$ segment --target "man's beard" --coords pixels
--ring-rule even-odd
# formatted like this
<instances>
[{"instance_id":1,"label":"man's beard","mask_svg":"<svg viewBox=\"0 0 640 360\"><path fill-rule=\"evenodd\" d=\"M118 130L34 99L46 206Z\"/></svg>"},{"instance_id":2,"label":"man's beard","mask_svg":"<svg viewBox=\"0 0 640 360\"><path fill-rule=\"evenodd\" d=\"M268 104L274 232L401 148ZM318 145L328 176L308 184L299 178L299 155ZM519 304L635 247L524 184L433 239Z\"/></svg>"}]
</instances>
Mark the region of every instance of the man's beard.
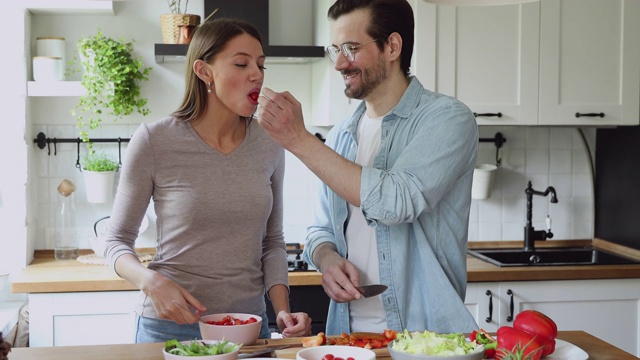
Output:
<instances>
[{"instance_id":1,"label":"man's beard","mask_svg":"<svg viewBox=\"0 0 640 360\"><path fill-rule=\"evenodd\" d=\"M377 61L372 68L366 69L363 71L359 68L349 69L342 72L343 75L348 75L359 72L361 73L361 84L359 88L355 88L348 84L344 91L345 95L350 98L362 100L369 95L389 76L382 56L379 56Z\"/></svg>"}]
</instances>

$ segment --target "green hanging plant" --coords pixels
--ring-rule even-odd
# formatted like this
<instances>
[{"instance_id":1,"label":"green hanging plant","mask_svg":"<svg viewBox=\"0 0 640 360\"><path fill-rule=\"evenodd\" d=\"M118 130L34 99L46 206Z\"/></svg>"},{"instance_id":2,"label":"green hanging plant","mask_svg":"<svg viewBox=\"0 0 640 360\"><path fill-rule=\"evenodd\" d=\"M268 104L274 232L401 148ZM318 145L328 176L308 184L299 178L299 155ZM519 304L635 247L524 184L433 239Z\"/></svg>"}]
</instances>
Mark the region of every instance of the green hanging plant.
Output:
<instances>
[{"instance_id":1,"label":"green hanging plant","mask_svg":"<svg viewBox=\"0 0 640 360\"><path fill-rule=\"evenodd\" d=\"M145 67L141 59L132 57L133 42L127 42L122 39L117 40L104 36L100 30L96 35L85 37L79 40L77 44L79 56L79 61L84 71L81 82L86 91L70 113L78 120L76 124L80 131L81 140L88 143L89 155L94 153L92 144L89 140L89 132L98 128L102 122L104 117L111 117L116 121L136 111L144 116L148 115L150 111L147 107L147 99L141 95L141 81L147 81L151 67Z\"/></svg>"},{"instance_id":2,"label":"green hanging plant","mask_svg":"<svg viewBox=\"0 0 640 360\"><path fill-rule=\"evenodd\" d=\"M115 171L119 169L119 164L116 160L109 156L103 153L94 153L88 154L84 159L82 163L83 169L87 171L100 172Z\"/></svg>"}]
</instances>

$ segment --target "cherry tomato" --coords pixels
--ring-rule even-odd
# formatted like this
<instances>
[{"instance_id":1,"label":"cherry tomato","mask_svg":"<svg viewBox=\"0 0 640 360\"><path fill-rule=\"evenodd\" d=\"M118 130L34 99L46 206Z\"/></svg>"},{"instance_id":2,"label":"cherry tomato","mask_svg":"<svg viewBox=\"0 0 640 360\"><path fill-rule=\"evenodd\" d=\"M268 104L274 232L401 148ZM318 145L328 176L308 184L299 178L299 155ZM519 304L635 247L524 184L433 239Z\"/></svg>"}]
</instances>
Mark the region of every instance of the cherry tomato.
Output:
<instances>
[{"instance_id":1,"label":"cherry tomato","mask_svg":"<svg viewBox=\"0 0 640 360\"><path fill-rule=\"evenodd\" d=\"M333 354L327 354L323 356L322 360L335 360Z\"/></svg>"}]
</instances>

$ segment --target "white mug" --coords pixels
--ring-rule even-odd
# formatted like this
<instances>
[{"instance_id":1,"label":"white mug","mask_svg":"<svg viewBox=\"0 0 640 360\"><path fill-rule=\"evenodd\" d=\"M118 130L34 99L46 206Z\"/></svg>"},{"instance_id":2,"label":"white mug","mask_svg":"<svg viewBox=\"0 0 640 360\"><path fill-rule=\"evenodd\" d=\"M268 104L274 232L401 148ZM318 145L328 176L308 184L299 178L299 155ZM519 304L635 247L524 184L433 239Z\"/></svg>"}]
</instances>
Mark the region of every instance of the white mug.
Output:
<instances>
[{"instance_id":1,"label":"white mug","mask_svg":"<svg viewBox=\"0 0 640 360\"><path fill-rule=\"evenodd\" d=\"M475 167L473 174L472 193L472 199L486 199L490 197L492 191L495 175L497 169L497 165L487 164L482 164Z\"/></svg>"}]
</instances>

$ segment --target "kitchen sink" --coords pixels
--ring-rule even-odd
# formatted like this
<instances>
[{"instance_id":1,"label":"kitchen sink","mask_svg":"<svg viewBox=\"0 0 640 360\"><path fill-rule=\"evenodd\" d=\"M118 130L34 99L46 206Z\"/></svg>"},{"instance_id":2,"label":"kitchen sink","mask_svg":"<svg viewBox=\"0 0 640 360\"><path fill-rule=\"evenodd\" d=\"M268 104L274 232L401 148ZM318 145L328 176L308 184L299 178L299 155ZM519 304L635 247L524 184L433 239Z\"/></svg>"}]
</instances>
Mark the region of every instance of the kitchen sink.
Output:
<instances>
[{"instance_id":1,"label":"kitchen sink","mask_svg":"<svg viewBox=\"0 0 640 360\"><path fill-rule=\"evenodd\" d=\"M480 259L501 267L532 266L544 266L609 265L640 264L640 260L635 260L627 257L591 247L571 247L569 248L540 248L533 251L526 251L521 248L487 249L480 249L468 250L469 254Z\"/></svg>"}]
</instances>

